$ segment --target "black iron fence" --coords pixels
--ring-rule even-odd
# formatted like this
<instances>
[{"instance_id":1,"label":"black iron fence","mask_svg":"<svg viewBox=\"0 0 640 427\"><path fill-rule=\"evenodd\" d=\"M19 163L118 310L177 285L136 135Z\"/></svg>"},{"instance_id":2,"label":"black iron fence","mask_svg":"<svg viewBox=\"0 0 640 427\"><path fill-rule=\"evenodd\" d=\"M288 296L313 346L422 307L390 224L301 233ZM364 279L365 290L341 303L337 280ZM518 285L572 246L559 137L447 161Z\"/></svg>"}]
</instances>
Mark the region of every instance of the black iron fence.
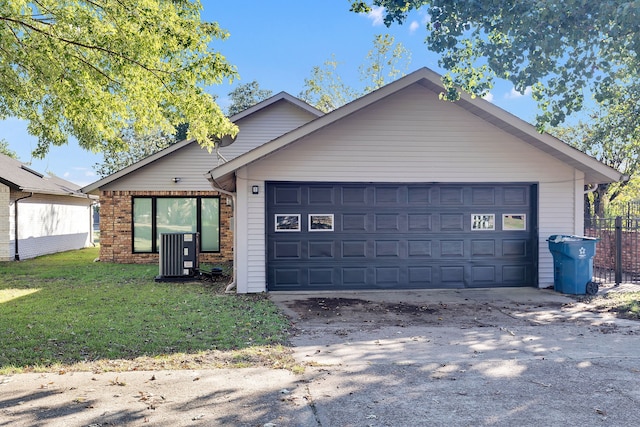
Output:
<instances>
[{"instance_id":1,"label":"black iron fence","mask_svg":"<svg viewBox=\"0 0 640 427\"><path fill-rule=\"evenodd\" d=\"M585 236L594 237L600 239L596 245L596 254L594 258L594 278L598 281L605 283L640 283L640 217L633 218L618 216L614 218L590 218L589 222L585 221Z\"/></svg>"}]
</instances>

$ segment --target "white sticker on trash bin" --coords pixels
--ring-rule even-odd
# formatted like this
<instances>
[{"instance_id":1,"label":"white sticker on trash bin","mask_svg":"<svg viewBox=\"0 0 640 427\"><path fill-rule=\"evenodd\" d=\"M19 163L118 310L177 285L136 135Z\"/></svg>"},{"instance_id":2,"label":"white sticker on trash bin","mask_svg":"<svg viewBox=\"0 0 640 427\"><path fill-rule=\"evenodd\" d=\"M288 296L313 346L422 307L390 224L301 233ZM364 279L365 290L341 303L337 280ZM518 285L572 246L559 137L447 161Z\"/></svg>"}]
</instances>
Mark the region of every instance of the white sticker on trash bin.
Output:
<instances>
[{"instance_id":1,"label":"white sticker on trash bin","mask_svg":"<svg viewBox=\"0 0 640 427\"><path fill-rule=\"evenodd\" d=\"M579 252L579 258L585 258L586 256L586 249L584 247L580 247Z\"/></svg>"}]
</instances>

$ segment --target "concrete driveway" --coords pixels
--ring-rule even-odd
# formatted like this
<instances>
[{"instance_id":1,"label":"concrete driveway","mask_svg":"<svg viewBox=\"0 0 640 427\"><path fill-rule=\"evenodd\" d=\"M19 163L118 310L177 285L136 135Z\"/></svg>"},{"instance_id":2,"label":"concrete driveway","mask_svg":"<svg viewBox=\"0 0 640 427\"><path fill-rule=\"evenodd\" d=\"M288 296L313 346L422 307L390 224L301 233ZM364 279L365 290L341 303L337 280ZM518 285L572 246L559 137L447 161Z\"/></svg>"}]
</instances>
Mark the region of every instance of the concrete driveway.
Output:
<instances>
[{"instance_id":1,"label":"concrete driveway","mask_svg":"<svg viewBox=\"0 0 640 427\"><path fill-rule=\"evenodd\" d=\"M295 356L306 369L301 376L285 370L260 368L139 372L64 372L0 376L0 426L256 426L271 427L294 426L326 427L341 426L637 426L640 415L640 323L590 313L574 299L546 290L519 288L514 289L316 294L273 294L269 296L290 315L297 329L293 338Z\"/></svg>"},{"instance_id":2,"label":"concrete driveway","mask_svg":"<svg viewBox=\"0 0 640 427\"><path fill-rule=\"evenodd\" d=\"M388 292L320 294L309 297L299 294L272 294L271 298L293 318L299 330L293 340L297 359L307 364L306 381L295 390L312 407L316 426L565 426L569 425L612 426L637 425L640 414L640 323L590 313L574 299L551 291L526 288L484 290Z\"/></svg>"}]
</instances>

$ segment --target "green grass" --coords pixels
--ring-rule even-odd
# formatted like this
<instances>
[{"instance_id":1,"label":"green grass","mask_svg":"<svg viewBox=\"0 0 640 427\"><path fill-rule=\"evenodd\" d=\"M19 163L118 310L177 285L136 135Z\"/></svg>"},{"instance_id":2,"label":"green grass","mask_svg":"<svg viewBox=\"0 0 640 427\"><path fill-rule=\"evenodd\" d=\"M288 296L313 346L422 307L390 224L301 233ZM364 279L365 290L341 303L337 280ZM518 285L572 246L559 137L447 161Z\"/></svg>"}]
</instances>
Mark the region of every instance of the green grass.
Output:
<instances>
[{"instance_id":1,"label":"green grass","mask_svg":"<svg viewBox=\"0 0 640 427\"><path fill-rule=\"evenodd\" d=\"M610 292L601 297L597 297L592 301L594 305L606 308L607 311L615 313L617 317L635 320L640 320L640 292L623 292L619 293L615 292Z\"/></svg>"},{"instance_id":2,"label":"green grass","mask_svg":"<svg viewBox=\"0 0 640 427\"><path fill-rule=\"evenodd\" d=\"M128 265L92 262L98 255L98 248L56 254L19 262L0 263L0 373L61 369L107 369L192 368L197 364L237 366L236 359L246 365L247 359L270 365L285 365L288 349L281 344L286 343L289 322L264 295L224 295L205 283L155 283L154 278L157 273L157 265Z\"/></svg>"}]
</instances>

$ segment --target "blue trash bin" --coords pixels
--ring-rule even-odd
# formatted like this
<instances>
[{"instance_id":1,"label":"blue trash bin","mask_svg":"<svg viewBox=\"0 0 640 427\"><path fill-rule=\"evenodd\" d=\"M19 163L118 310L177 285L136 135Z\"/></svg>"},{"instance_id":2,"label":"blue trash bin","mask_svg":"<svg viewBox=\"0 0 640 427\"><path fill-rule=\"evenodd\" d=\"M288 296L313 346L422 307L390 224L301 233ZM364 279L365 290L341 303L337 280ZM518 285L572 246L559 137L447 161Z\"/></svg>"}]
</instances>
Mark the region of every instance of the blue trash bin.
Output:
<instances>
[{"instance_id":1,"label":"blue trash bin","mask_svg":"<svg viewBox=\"0 0 640 427\"><path fill-rule=\"evenodd\" d=\"M549 249L553 256L554 264L554 290L560 293L582 295L595 295L598 291L598 284L592 281L593 273L593 258L595 255L597 239L588 237L569 235L551 235L548 240Z\"/></svg>"}]
</instances>

